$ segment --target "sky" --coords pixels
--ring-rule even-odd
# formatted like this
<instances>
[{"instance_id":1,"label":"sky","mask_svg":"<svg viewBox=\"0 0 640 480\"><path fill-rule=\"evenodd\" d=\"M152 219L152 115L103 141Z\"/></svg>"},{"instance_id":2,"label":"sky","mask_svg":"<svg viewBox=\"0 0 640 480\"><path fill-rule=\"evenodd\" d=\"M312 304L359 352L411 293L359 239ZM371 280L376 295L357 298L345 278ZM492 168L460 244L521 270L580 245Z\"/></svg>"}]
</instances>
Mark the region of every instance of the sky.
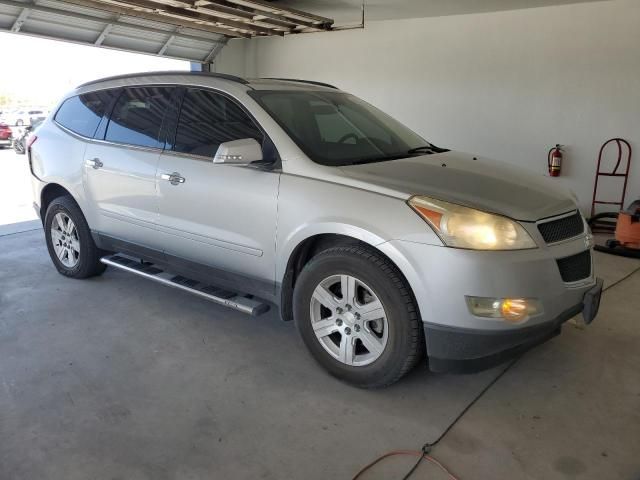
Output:
<instances>
[{"instance_id":1,"label":"sky","mask_svg":"<svg viewBox=\"0 0 640 480\"><path fill-rule=\"evenodd\" d=\"M189 70L189 62L140 54L136 54L113 50L0 32L0 49L3 53L0 65L0 100L7 97L15 103L32 104L36 106L53 106L63 94L84 82L103 77L134 72L161 70Z\"/></svg>"}]
</instances>

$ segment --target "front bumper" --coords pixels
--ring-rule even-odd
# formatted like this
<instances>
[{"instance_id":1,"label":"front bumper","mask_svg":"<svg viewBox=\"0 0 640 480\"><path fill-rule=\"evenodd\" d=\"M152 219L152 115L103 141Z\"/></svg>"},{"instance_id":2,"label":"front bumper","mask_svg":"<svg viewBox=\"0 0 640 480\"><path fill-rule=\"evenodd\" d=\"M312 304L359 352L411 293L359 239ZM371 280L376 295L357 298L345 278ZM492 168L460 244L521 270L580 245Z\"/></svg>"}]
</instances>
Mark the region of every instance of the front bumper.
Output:
<instances>
[{"instance_id":1,"label":"front bumper","mask_svg":"<svg viewBox=\"0 0 640 480\"><path fill-rule=\"evenodd\" d=\"M591 248L587 235L551 245L543 245L536 249L515 251L479 251L458 249L403 240L393 240L377 246L396 263L407 279L415 296L424 325L426 345L431 369L435 371L474 371L489 367L530 348L556 335L565 321L584 310L585 294L602 286L593 275L593 264L589 275L579 281L565 282L562 277L557 260L576 255ZM477 317L470 312L465 300L466 296L494 298L535 298L542 304L543 312L532 316L522 323L514 324L498 319ZM593 305L587 309L593 312Z\"/></svg>"},{"instance_id":2,"label":"front bumper","mask_svg":"<svg viewBox=\"0 0 640 480\"><path fill-rule=\"evenodd\" d=\"M586 324L591 323L597 314L602 290L602 280L598 279L595 286L585 293L583 301L567 309L551 321L515 330L479 330L450 327L424 322L424 329L430 370L436 372L461 373L472 373L489 368L519 355L559 334L564 323L582 311Z\"/></svg>"}]
</instances>

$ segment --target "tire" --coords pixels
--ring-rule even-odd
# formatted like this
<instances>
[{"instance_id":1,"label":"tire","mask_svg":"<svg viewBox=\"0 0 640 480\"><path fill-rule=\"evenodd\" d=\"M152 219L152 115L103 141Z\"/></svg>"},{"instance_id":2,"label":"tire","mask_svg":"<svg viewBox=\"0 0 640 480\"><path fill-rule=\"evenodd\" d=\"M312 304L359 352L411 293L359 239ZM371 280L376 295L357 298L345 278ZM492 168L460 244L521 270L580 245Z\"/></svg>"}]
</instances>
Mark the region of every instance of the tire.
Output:
<instances>
[{"instance_id":1,"label":"tire","mask_svg":"<svg viewBox=\"0 0 640 480\"><path fill-rule=\"evenodd\" d=\"M333 376L355 386L363 388L379 388L393 384L411 370L424 355L424 343L422 325L413 296L404 278L395 265L374 250L361 246L342 246L330 248L316 255L304 267L295 285L293 303L295 323L301 337L314 359ZM343 295L344 286L356 295ZM347 298L355 298L352 306ZM377 308L377 300L383 309Z\"/></svg>"},{"instance_id":2,"label":"tire","mask_svg":"<svg viewBox=\"0 0 640 480\"><path fill-rule=\"evenodd\" d=\"M99 261L102 253L96 246L85 218L76 202L69 195L58 197L51 201L45 214L44 227L45 235L48 251L54 265L60 274L71 278L82 279L102 274L107 266ZM66 227L71 225L64 219L70 219L73 225L69 232ZM61 257L58 252L67 250ZM53 230L57 231L54 235Z\"/></svg>"}]
</instances>

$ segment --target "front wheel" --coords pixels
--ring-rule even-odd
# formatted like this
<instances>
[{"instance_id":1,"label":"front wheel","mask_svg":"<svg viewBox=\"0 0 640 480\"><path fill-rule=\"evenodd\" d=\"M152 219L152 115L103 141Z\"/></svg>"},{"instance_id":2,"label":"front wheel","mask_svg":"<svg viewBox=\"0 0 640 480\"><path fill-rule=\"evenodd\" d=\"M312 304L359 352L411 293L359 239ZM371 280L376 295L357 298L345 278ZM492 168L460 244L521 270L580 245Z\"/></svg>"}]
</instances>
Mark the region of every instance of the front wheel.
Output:
<instances>
[{"instance_id":1,"label":"front wheel","mask_svg":"<svg viewBox=\"0 0 640 480\"><path fill-rule=\"evenodd\" d=\"M384 387L397 381L411 369L420 359L424 350L423 334L415 303L406 282L396 267L387 259L377 252L361 246L334 247L318 254L304 267L296 284L294 294L294 318L302 339L317 362L336 377L354 385L365 388Z\"/></svg>"},{"instance_id":2,"label":"front wheel","mask_svg":"<svg viewBox=\"0 0 640 480\"><path fill-rule=\"evenodd\" d=\"M69 196L63 196L54 199L49 205L45 215L44 228L47 246L51 259L60 274L73 278L86 278L104 273L106 266L100 262L100 252L92 238L90 230L82 212L74 200Z\"/></svg>"}]
</instances>

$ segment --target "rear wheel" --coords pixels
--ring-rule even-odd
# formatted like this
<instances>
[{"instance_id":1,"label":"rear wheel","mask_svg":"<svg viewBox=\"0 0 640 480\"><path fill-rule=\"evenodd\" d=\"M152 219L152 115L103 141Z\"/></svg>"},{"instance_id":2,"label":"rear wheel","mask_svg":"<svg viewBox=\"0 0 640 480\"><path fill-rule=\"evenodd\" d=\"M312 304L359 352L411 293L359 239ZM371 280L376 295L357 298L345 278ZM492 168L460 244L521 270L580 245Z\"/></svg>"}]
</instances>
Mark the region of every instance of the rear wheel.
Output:
<instances>
[{"instance_id":1,"label":"rear wheel","mask_svg":"<svg viewBox=\"0 0 640 480\"><path fill-rule=\"evenodd\" d=\"M391 262L375 251L358 246L332 248L317 255L304 267L296 284L294 294L294 316L297 327L303 340L315 359L334 376L357 386L367 388L383 387L392 384L408 372L421 358L424 347L422 329L413 298L403 277Z\"/></svg>"},{"instance_id":2,"label":"rear wheel","mask_svg":"<svg viewBox=\"0 0 640 480\"><path fill-rule=\"evenodd\" d=\"M50 256L59 273L72 278L86 278L104 273L106 266L99 261L101 254L94 241L87 223L80 209L74 200L69 196L63 196L54 199L49 205L46 212L44 224L46 242Z\"/></svg>"}]
</instances>

